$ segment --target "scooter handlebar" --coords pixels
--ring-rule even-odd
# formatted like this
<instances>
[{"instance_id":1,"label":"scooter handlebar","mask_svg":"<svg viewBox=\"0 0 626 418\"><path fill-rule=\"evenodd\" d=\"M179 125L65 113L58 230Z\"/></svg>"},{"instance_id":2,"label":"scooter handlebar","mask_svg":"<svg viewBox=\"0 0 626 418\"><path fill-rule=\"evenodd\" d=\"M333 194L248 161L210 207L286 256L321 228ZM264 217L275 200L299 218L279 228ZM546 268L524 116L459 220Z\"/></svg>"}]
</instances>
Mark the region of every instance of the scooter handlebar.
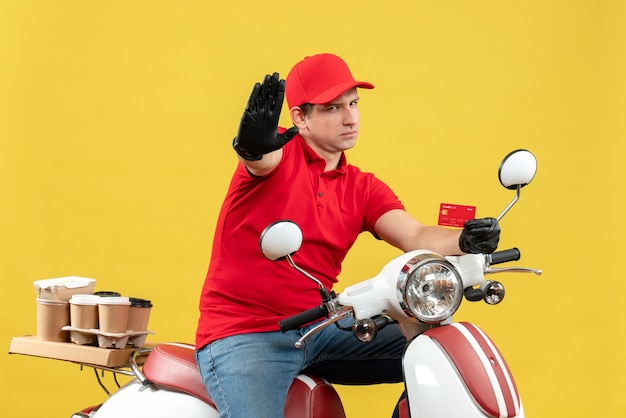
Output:
<instances>
[{"instance_id":1,"label":"scooter handlebar","mask_svg":"<svg viewBox=\"0 0 626 418\"><path fill-rule=\"evenodd\" d=\"M289 330L296 329L306 324L325 317L328 315L328 311L325 305L323 304L319 306L305 311L300 313L284 319L285 320L278 321L281 331L285 332Z\"/></svg>"},{"instance_id":2,"label":"scooter handlebar","mask_svg":"<svg viewBox=\"0 0 626 418\"><path fill-rule=\"evenodd\" d=\"M490 264L498 264L507 262L511 261L515 261L520 260L521 254L518 248L512 248L510 249L494 252L491 256Z\"/></svg>"}]
</instances>

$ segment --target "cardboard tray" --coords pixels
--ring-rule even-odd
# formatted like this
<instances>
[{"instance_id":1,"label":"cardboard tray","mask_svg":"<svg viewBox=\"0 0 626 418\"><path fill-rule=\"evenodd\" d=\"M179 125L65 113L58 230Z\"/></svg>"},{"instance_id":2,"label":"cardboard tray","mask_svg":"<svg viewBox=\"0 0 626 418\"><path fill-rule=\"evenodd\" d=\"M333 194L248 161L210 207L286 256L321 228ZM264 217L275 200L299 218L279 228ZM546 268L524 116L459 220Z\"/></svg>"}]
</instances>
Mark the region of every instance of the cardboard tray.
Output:
<instances>
[{"instance_id":1,"label":"cardboard tray","mask_svg":"<svg viewBox=\"0 0 626 418\"><path fill-rule=\"evenodd\" d=\"M69 361L78 363L108 367L124 367L129 365L129 356L136 348L111 349L82 345L66 342L54 342L38 340L36 336L12 337L9 349L9 354L20 354L53 359Z\"/></svg>"}]
</instances>

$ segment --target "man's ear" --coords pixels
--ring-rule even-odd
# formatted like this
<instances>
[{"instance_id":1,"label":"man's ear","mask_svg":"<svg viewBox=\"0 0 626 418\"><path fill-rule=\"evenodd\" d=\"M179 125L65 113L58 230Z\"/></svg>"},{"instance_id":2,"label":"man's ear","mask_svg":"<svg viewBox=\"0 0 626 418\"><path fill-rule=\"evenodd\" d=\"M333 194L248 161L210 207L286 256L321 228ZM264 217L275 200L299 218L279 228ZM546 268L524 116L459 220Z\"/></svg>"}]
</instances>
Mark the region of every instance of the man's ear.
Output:
<instances>
[{"instance_id":1,"label":"man's ear","mask_svg":"<svg viewBox=\"0 0 626 418\"><path fill-rule=\"evenodd\" d=\"M301 130L305 129L306 125L305 121L305 117L304 113L300 107L296 106L295 106L290 109L290 116L294 125L295 126L300 130Z\"/></svg>"}]
</instances>

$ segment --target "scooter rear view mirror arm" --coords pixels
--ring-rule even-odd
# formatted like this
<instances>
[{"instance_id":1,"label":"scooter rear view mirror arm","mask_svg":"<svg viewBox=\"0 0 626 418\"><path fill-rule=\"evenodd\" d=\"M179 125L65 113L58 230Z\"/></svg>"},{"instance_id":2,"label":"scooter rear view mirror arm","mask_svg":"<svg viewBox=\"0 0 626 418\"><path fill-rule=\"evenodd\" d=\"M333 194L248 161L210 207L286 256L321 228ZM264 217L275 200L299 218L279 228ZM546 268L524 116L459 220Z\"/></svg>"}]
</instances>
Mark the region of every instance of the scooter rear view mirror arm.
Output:
<instances>
[{"instance_id":1,"label":"scooter rear view mirror arm","mask_svg":"<svg viewBox=\"0 0 626 418\"><path fill-rule=\"evenodd\" d=\"M517 185L516 191L516 195L515 197L504 210L500 213L496 219L500 221L503 217L514 205L519 199L521 194L521 185Z\"/></svg>"},{"instance_id":2,"label":"scooter rear view mirror arm","mask_svg":"<svg viewBox=\"0 0 626 418\"><path fill-rule=\"evenodd\" d=\"M323 285L320 280L319 280L298 266L293 260L292 256L287 254L286 258L290 266L303 275L313 281L318 285L323 302L328 302L331 300L331 296L327 289Z\"/></svg>"}]
</instances>

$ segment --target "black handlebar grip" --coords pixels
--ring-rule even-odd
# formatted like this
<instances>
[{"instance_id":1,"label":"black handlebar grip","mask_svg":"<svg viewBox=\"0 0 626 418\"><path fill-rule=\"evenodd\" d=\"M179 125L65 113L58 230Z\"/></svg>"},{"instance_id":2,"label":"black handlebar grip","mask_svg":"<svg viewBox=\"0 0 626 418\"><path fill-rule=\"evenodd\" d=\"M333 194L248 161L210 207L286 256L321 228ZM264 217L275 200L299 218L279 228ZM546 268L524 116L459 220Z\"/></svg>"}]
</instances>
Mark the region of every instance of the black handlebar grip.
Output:
<instances>
[{"instance_id":1,"label":"black handlebar grip","mask_svg":"<svg viewBox=\"0 0 626 418\"><path fill-rule=\"evenodd\" d=\"M511 261L515 261L520 260L521 254L518 248L509 249L495 252L491 256L491 264L497 264Z\"/></svg>"},{"instance_id":2,"label":"black handlebar grip","mask_svg":"<svg viewBox=\"0 0 626 418\"><path fill-rule=\"evenodd\" d=\"M281 331L285 332L289 330L296 329L306 324L322 318L326 317L328 313L326 306L322 304L320 306L313 308L290 317L283 319L285 320L278 321Z\"/></svg>"}]
</instances>

